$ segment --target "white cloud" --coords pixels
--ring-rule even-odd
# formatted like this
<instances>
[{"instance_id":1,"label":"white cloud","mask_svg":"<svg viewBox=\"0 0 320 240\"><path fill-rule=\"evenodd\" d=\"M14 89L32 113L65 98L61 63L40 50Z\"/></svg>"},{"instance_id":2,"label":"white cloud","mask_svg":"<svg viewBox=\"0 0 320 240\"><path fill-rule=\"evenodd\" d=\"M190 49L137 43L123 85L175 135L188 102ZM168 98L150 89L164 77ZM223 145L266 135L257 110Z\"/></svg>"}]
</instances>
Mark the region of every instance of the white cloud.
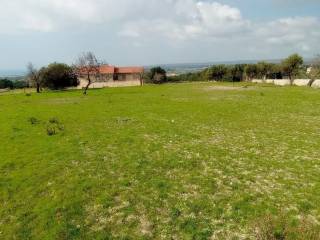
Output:
<instances>
[{"instance_id":1,"label":"white cloud","mask_svg":"<svg viewBox=\"0 0 320 240\"><path fill-rule=\"evenodd\" d=\"M114 1L112 0L53 0L1 0L1 8L5 10L0 14L0 33L13 33L21 31L57 31L69 27L80 26L83 24L92 24L108 22L125 17L133 6L133 1L121 0Z\"/></svg>"},{"instance_id":2,"label":"white cloud","mask_svg":"<svg viewBox=\"0 0 320 240\"><path fill-rule=\"evenodd\" d=\"M194 1L190 0L184 1L170 1L172 6L170 9L171 14L169 17L161 16L161 12L153 19L142 18L125 23L124 28L121 32L122 35L137 37L145 35L162 35L170 38L183 40L191 38L208 37L224 37L234 33L243 32L249 27L250 23L242 18L241 14L239 9L235 8L215 2Z\"/></svg>"},{"instance_id":3,"label":"white cloud","mask_svg":"<svg viewBox=\"0 0 320 240\"><path fill-rule=\"evenodd\" d=\"M318 41L320 34L320 22L318 18L312 17L297 17L293 18L288 18L280 19L264 24L258 25L257 28L258 29L255 34L255 38L260 39L267 44L283 46L295 46L303 51L307 51L311 50L313 45Z\"/></svg>"},{"instance_id":4,"label":"white cloud","mask_svg":"<svg viewBox=\"0 0 320 240\"><path fill-rule=\"evenodd\" d=\"M239 58L276 57L283 56L294 51L298 51L313 53L320 51L319 41L320 37L320 21L318 17L290 17L259 22L249 19L236 7L232 5L222 4L220 0L0 0L0 4L2 11L0 15L0 37L5 34L8 40L14 34L21 34L21 38L12 38L0 46L4 52L12 46L12 39L19 39L15 45L27 50L32 42L40 42L47 49L48 38L52 39L52 45L64 52L68 51L72 42L74 52L86 49L95 49L100 52L106 51L109 55L111 47L120 61L131 56L135 60L140 55L140 61L146 63L151 59L155 62L170 61L175 57L176 61L208 60L223 57L231 59L235 56ZM34 41L26 42L23 36L26 32L29 37L39 32L50 33L40 35L45 38L40 40L34 36ZM130 54L126 53L134 48L138 49ZM94 37L85 37L89 31ZM72 37L68 33L76 33ZM59 43L55 39L63 39ZM160 49L154 49L156 45ZM39 51L39 56L43 54ZM159 56L163 59L159 61Z\"/></svg>"},{"instance_id":5,"label":"white cloud","mask_svg":"<svg viewBox=\"0 0 320 240\"><path fill-rule=\"evenodd\" d=\"M0 33L11 33L29 31L41 31L45 32L56 31L66 28L89 26L93 24L105 24L106 28L112 25L116 24L119 29L119 35L136 38L145 38L149 36L156 36L179 40L207 38L218 38L247 36L261 38L271 44L280 44L304 41L308 38L317 37L320 33L319 19L312 17L288 18L275 20L271 22L257 24L244 19L239 9L213 1L185 0L92 0L1 0L1 6L4 10L0 16Z\"/></svg>"}]
</instances>

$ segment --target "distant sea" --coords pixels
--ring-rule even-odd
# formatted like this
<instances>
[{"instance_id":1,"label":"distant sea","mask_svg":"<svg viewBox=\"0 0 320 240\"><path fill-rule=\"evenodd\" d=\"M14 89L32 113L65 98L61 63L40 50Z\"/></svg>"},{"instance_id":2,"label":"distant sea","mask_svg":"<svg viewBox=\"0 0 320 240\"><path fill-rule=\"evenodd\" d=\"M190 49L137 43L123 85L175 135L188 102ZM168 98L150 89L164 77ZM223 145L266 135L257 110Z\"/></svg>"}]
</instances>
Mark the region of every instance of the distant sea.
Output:
<instances>
[{"instance_id":1,"label":"distant sea","mask_svg":"<svg viewBox=\"0 0 320 240\"><path fill-rule=\"evenodd\" d=\"M0 68L0 78L11 78L22 77L26 75L26 72L22 70L1 70Z\"/></svg>"}]
</instances>

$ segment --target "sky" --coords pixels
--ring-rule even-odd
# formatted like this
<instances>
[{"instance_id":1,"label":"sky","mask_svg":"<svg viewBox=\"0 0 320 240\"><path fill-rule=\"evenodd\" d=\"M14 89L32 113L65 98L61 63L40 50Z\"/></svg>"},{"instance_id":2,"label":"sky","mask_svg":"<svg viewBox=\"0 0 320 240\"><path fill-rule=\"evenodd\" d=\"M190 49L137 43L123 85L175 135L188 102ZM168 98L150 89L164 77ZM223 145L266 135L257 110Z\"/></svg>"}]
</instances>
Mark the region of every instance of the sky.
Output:
<instances>
[{"instance_id":1,"label":"sky","mask_svg":"<svg viewBox=\"0 0 320 240\"><path fill-rule=\"evenodd\" d=\"M114 65L154 65L158 64L250 60L276 59L283 58L292 53L298 53L305 57L312 57L320 52L320 0L53 0L0 0L1 11L0 18L0 69L23 69L29 61L39 67L52 62L64 62L71 65L82 52L93 51L99 59Z\"/></svg>"}]
</instances>

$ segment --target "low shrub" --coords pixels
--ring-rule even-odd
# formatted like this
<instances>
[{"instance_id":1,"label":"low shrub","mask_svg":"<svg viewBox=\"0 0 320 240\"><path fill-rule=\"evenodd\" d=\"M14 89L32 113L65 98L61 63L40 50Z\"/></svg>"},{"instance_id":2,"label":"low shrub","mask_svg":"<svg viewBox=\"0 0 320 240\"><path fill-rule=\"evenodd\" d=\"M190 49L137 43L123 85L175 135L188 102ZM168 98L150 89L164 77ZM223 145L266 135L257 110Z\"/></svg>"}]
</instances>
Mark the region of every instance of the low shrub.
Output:
<instances>
[{"instance_id":1,"label":"low shrub","mask_svg":"<svg viewBox=\"0 0 320 240\"><path fill-rule=\"evenodd\" d=\"M46 131L47 129L47 135L50 136L56 135L57 131L55 126L49 125L48 124Z\"/></svg>"},{"instance_id":2,"label":"low shrub","mask_svg":"<svg viewBox=\"0 0 320 240\"><path fill-rule=\"evenodd\" d=\"M29 122L33 125L35 125L39 123L41 121L37 119L38 118L32 117L30 119L29 117Z\"/></svg>"},{"instance_id":3,"label":"low shrub","mask_svg":"<svg viewBox=\"0 0 320 240\"><path fill-rule=\"evenodd\" d=\"M58 134L60 132L64 131L64 128L65 130L63 123L62 125L58 118L52 117L54 118L50 118L47 125L47 134L48 136L52 136Z\"/></svg>"},{"instance_id":4,"label":"low shrub","mask_svg":"<svg viewBox=\"0 0 320 240\"><path fill-rule=\"evenodd\" d=\"M49 119L49 123L54 124L59 124L60 123L58 119L54 117Z\"/></svg>"}]
</instances>

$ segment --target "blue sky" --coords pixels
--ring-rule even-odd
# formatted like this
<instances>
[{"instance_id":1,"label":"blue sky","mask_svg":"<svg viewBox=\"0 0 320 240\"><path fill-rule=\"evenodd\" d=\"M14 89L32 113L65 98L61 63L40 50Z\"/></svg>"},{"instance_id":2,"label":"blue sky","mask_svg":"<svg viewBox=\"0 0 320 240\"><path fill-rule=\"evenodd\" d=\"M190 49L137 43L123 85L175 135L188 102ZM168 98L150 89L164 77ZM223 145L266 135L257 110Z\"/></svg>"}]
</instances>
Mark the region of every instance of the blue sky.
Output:
<instances>
[{"instance_id":1,"label":"blue sky","mask_svg":"<svg viewBox=\"0 0 320 240\"><path fill-rule=\"evenodd\" d=\"M1 9L5 9L0 16L0 69L23 69L29 61L34 62L39 67L54 61L65 62L71 64L82 51L94 51L99 58L112 64L125 65L146 65L166 63L223 61L230 60L282 58L296 51L306 57L311 57L320 52L320 1L316 0L220 0L108 0L1 0Z\"/></svg>"},{"instance_id":2,"label":"blue sky","mask_svg":"<svg viewBox=\"0 0 320 240\"><path fill-rule=\"evenodd\" d=\"M299 16L319 16L320 5L320 1L316 0L225 0L220 2L234 6L240 9L245 16L253 20L270 20L278 18L290 17Z\"/></svg>"}]
</instances>

